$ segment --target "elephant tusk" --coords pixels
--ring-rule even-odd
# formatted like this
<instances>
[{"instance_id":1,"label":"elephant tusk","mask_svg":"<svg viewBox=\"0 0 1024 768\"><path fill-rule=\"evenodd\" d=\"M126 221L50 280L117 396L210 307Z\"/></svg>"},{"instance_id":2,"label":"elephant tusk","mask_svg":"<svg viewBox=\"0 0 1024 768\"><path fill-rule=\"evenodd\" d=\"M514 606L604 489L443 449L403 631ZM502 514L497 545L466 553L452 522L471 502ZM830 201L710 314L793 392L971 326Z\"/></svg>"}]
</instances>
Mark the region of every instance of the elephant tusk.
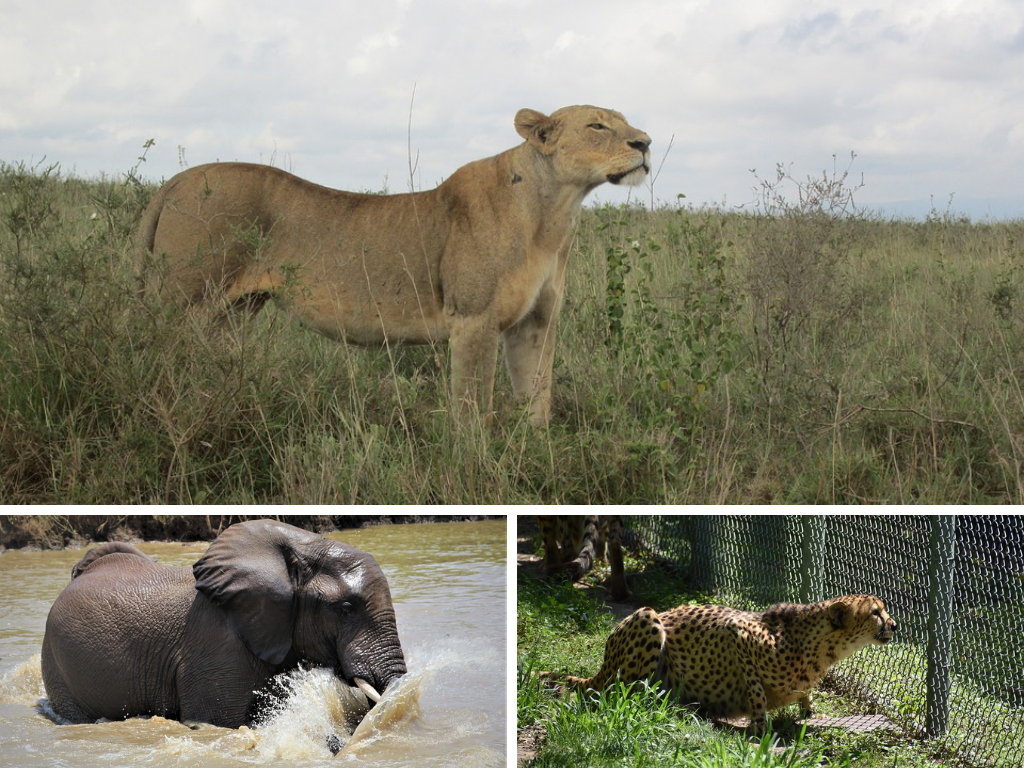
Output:
<instances>
[{"instance_id":1,"label":"elephant tusk","mask_svg":"<svg viewBox=\"0 0 1024 768\"><path fill-rule=\"evenodd\" d=\"M362 678L356 677L352 679L355 684L374 704L380 701L381 695L374 689L372 685Z\"/></svg>"}]
</instances>

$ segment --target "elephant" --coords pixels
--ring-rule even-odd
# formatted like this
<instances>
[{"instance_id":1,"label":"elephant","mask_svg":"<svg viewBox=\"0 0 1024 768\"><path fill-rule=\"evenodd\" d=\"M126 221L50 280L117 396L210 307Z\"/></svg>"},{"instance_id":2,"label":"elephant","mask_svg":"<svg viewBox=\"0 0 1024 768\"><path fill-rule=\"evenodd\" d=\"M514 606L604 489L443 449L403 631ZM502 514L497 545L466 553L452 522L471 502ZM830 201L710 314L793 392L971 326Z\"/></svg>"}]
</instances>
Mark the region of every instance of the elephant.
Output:
<instances>
[{"instance_id":1,"label":"elephant","mask_svg":"<svg viewBox=\"0 0 1024 768\"><path fill-rule=\"evenodd\" d=\"M258 721L262 692L273 690L273 678L302 664L331 667L338 678L364 691L372 703L407 670L387 580L373 557L352 547L283 523L265 519L238 523L226 529L191 568L162 566L130 544L109 542L90 550L72 570L70 583L55 600L47 618L41 654L42 677L51 709L63 720L75 723L146 715L233 728Z\"/></svg>"}]
</instances>

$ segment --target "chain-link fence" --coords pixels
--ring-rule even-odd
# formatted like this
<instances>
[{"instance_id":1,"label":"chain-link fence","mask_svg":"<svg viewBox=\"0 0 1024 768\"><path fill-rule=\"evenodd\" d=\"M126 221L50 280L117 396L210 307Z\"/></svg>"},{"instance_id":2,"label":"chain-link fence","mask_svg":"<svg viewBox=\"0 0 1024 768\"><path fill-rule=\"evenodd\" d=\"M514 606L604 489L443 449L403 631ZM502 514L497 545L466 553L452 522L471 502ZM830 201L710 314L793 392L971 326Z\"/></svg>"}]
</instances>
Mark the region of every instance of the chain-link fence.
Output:
<instances>
[{"instance_id":1,"label":"chain-link fence","mask_svg":"<svg viewBox=\"0 0 1024 768\"><path fill-rule=\"evenodd\" d=\"M1024 766L1024 516L898 516L738 515L734 516L632 516L625 519L627 538L655 555L688 567L695 588L714 596L716 602L755 610L779 601L812 602L844 594L871 593L881 598L898 627L893 644L870 647L834 667L829 678L847 694L868 703L918 736L940 739L964 762L973 765Z\"/></svg>"}]
</instances>

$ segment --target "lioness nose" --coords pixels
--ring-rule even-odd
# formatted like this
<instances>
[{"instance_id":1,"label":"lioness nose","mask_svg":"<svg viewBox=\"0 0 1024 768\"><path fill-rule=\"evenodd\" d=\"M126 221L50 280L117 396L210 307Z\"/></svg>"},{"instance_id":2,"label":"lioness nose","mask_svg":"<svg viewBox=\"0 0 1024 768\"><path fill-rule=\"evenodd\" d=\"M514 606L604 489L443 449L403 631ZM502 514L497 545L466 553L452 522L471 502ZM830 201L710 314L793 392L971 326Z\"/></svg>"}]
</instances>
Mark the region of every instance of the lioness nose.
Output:
<instances>
[{"instance_id":1,"label":"lioness nose","mask_svg":"<svg viewBox=\"0 0 1024 768\"><path fill-rule=\"evenodd\" d=\"M628 142L628 146L629 146L642 152L646 152L652 143L650 137L645 134L637 138Z\"/></svg>"}]
</instances>

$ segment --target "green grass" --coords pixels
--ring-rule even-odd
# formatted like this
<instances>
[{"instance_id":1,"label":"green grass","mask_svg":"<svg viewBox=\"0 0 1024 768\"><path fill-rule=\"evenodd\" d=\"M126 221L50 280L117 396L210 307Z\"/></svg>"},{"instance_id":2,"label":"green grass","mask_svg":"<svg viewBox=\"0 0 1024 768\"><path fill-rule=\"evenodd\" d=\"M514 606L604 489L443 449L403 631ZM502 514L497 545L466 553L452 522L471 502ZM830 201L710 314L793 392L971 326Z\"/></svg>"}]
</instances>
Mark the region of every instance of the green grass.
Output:
<instances>
[{"instance_id":1,"label":"green grass","mask_svg":"<svg viewBox=\"0 0 1024 768\"><path fill-rule=\"evenodd\" d=\"M1024 734L1021 710L998 697L997 691L986 692L983 687L963 676L954 676L950 683L949 702L949 727L942 739L943 748L960 755L967 764L1014 765L1024 753ZM857 669L860 676L868 679L874 690L883 692L885 709L894 719L903 723L912 731L923 731L924 716L927 709L925 680L927 675L926 653L922 645L902 642L877 651L879 657L869 660L865 657L875 649L867 649L844 666ZM836 689L857 688L846 685L848 678L839 674ZM991 688L998 678L987 677L987 685ZM960 650L963 657L970 657L969 651ZM983 660L988 654L979 654Z\"/></svg>"},{"instance_id":2,"label":"green grass","mask_svg":"<svg viewBox=\"0 0 1024 768\"><path fill-rule=\"evenodd\" d=\"M924 646L905 639L883 648L867 648L838 665L814 695L816 713L829 717L882 712L904 729L903 735L880 733L856 735L830 730L808 735L806 743L836 762L847 748L858 765L919 764L954 761L970 765L1015 765L1024 751L1020 706L1015 706L1017 671L1009 639L990 631L987 646L1006 651L995 655L982 650L983 632L966 644L961 637L953 644L954 675L951 682L949 729L939 742L916 741L909 737L923 734L926 708L926 667ZM537 670L554 670L580 676L591 676L600 666L608 632L616 623L599 595L566 585L520 578L518 585L518 643L521 673ZM760 610L767 606L722 593L711 595L695 591L688 582L688 573L643 550L625 559L635 606L647 605L662 610L685 604L723 603L750 610ZM520 729L548 721L554 701L546 694L534 691L520 679ZM773 729L787 744L797 735L795 706L773 713ZM591 584L607 584L608 566L600 562L586 579ZM960 666L970 663L984 684L974 683ZM998 612L1014 615L1015 607L1005 604ZM534 551L541 551L542 543L538 534L533 542Z\"/></svg>"},{"instance_id":3,"label":"green grass","mask_svg":"<svg viewBox=\"0 0 1024 768\"><path fill-rule=\"evenodd\" d=\"M775 186L755 213L614 207L585 209L574 239L556 357L553 426L542 432L527 429L502 371L498 378L494 429L471 440L454 432L448 412L446 347L353 350L303 329L274 307L227 330L201 313L184 314L137 293L133 233L152 188L139 182L135 168L125 176L90 182L63 175L57 167L0 164L0 502L565 503L849 502L1000 503L1024 501L1024 403L1019 362L1024 351L1024 222L974 224L939 212L920 224L836 214L827 204L834 187L811 188L812 205L787 203Z\"/></svg>"},{"instance_id":4,"label":"green grass","mask_svg":"<svg viewBox=\"0 0 1024 768\"><path fill-rule=\"evenodd\" d=\"M637 684L627 693L621 684L602 693L573 694L563 699L543 688L531 672L549 670L589 676L600 666L608 633L616 624L600 597L564 583L541 582L520 575L517 585L517 646L518 652L517 725L520 732L543 733L539 750L529 766L706 766L782 766L801 768L826 765L889 768L896 765L932 768L948 759L937 747L886 730L857 735L832 729L806 733L796 723L796 705L770 714L771 731L760 740L748 738L730 728L714 726L686 708L677 707L660 689ZM651 605L661 610L684 603L709 602L707 597L688 590L684 576L648 562L629 558L630 585L636 605ZM828 689L816 692L816 710L823 715L838 716L859 713L858 705ZM587 578L596 584L606 577L600 567Z\"/></svg>"}]
</instances>

